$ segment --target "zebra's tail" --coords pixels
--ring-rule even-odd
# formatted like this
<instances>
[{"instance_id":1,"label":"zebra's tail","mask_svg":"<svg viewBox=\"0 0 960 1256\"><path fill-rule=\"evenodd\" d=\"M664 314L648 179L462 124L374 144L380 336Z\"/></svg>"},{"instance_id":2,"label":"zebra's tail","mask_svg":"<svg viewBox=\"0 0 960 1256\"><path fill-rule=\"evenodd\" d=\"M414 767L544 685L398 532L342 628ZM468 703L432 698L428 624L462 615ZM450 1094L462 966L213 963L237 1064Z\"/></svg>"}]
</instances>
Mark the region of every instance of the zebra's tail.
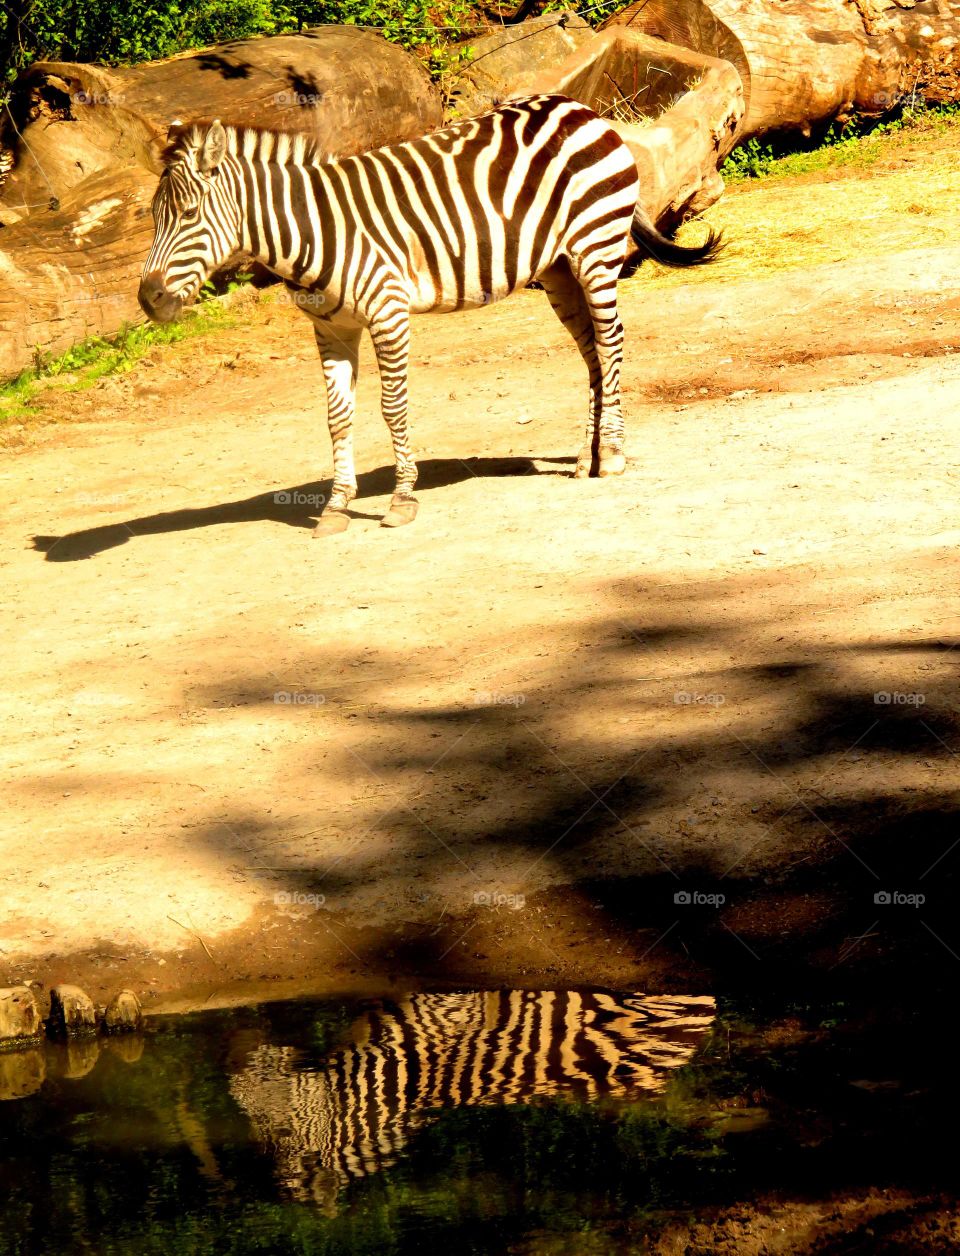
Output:
<instances>
[{"instance_id":1,"label":"zebra's tail","mask_svg":"<svg viewBox=\"0 0 960 1256\"><path fill-rule=\"evenodd\" d=\"M693 247L678 245L660 232L642 207L637 205L631 227L631 235L640 252L626 263L622 275L629 276L639 267L645 254L661 264L672 267L684 267L706 263L715 259L725 246L722 234L710 228L705 242Z\"/></svg>"}]
</instances>

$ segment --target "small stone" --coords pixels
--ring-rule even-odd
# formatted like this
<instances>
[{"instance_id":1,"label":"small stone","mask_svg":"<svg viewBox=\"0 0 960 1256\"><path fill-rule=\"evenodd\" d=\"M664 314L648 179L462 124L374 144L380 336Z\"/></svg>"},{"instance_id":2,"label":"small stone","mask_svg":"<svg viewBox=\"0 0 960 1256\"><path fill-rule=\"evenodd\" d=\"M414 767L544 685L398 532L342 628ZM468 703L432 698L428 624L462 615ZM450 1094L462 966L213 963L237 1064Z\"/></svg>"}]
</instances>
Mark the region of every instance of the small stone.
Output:
<instances>
[{"instance_id":1,"label":"small stone","mask_svg":"<svg viewBox=\"0 0 960 1256\"><path fill-rule=\"evenodd\" d=\"M105 1032L109 1034L139 1031L142 1027L143 1018L141 1002L136 994L129 990L122 990L113 996L106 1008L103 1025Z\"/></svg>"},{"instance_id":2,"label":"small stone","mask_svg":"<svg viewBox=\"0 0 960 1256\"><path fill-rule=\"evenodd\" d=\"M66 1037L91 1033L95 1032L97 1022L95 1006L89 996L78 987L65 984L54 987L51 991L51 1006L47 1032L53 1037Z\"/></svg>"},{"instance_id":3,"label":"small stone","mask_svg":"<svg viewBox=\"0 0 960 1256\"><path fill-rule=\"evenodd\" d=\"M34 1040L39 1036L42 1020L39 1007L34 992L25 985L0 989L0 1047L14 1045L23 1045Z\"/></svg>"}]
</instances>

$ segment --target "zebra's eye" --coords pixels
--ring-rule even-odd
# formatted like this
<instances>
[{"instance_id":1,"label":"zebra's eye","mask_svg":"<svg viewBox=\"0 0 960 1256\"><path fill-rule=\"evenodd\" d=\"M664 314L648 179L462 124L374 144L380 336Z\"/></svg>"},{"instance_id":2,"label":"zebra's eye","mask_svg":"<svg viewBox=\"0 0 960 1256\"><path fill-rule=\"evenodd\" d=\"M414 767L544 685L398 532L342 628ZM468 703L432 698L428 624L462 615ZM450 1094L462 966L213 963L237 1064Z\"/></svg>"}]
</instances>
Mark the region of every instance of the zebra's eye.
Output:
<instances>
[{"instance_id":1,"label":"zebra's eye","mask_svg":"<svg viewBox=\"0 0 960 1256\"><path fill-rule=\"evenodd\" d=\"M199 206L197 206L192 208L184 210L181 216L182 223L191 224L197 221L200 213Z\"/></svg>"}]
</instances>

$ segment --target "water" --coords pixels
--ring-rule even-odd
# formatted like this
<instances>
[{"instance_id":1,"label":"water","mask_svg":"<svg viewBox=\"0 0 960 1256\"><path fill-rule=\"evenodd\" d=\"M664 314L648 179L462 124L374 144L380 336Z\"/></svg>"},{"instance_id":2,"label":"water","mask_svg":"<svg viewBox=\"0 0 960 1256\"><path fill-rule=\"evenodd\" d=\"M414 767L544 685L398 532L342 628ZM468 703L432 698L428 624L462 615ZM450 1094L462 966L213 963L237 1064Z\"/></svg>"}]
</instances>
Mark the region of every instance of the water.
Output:
<instances>
[{"instance_id":1,"label":"water","mask_svg":"<svg viewBox=\"0 0 960 1256\"><path fill-rule=\"evenodd\" d=\"M952 1055L933 1008L870 1010L845 1005L815 1006L597 992L503 991L413 995L396 1001L300 1001L150 1020L144 1035L0 1058L0 1253L433 1253L611 1253L623 1251L671 1217L783 1190L816 1196L870 1185L929 1191L953 1172L936 1153L935 1135L957 1115Z\"/></svg>"}]
</instances>

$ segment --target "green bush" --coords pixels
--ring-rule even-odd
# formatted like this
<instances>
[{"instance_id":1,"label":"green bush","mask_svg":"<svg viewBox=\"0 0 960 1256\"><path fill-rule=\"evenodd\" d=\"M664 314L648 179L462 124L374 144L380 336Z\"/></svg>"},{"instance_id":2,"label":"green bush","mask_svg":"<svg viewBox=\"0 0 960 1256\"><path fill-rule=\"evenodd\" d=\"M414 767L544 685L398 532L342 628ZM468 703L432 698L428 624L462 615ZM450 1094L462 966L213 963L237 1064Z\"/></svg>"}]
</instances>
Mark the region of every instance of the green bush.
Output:
<instances>
[{"instance_id":1,"label":"green bush","mask_svg":"<svg viewBox=\"0 0 960 1256\"><path fill-rule=\"evenodd\" d=\"M38 0L33 6L19 1L8 8L0 6L0 52L8 80L22 66L40 57L114 64L162 58L188 48L249 36L274 33L296 27L296 19L288 8L271 0L179 0L136 6L116 0Z\"/></svg>"},{"instance_id":2,"label":"green bush","mask_svg":"<svg viewBox=\"0 0 960 1256\"><path fill-rule=\"evenodd\" d=\"M846 165L867 166L876 161L882 152L877 143L881 137L904 131L940 131L954 124L960 114L960 104L927 105L923 100L905 97L893 114L882 120L854 117L844 124L833 123L825 132L807 139L787 134L763 142L753 137L733 150L719 170L727 184L771 176L791 176Z\"/></svg>"},{"instance_id":3,"label":"green bush","mask_svg":"<svg viewBox=\"0 0 960 1256\"><path fill-rule=\"evenodd\" d=\"M7 82L23 67L40 58L119 64L163 58L185 50L241 38L284 33L319 24L351 24L377 28L388 39L410 49L424 49L438 70L443 68L443 45L457 38L468 23L472 9L470 0L305 0L150 0L143 7L115 0L14 0L0 6L0 64Z\"/></svg>"}]
</instances>

